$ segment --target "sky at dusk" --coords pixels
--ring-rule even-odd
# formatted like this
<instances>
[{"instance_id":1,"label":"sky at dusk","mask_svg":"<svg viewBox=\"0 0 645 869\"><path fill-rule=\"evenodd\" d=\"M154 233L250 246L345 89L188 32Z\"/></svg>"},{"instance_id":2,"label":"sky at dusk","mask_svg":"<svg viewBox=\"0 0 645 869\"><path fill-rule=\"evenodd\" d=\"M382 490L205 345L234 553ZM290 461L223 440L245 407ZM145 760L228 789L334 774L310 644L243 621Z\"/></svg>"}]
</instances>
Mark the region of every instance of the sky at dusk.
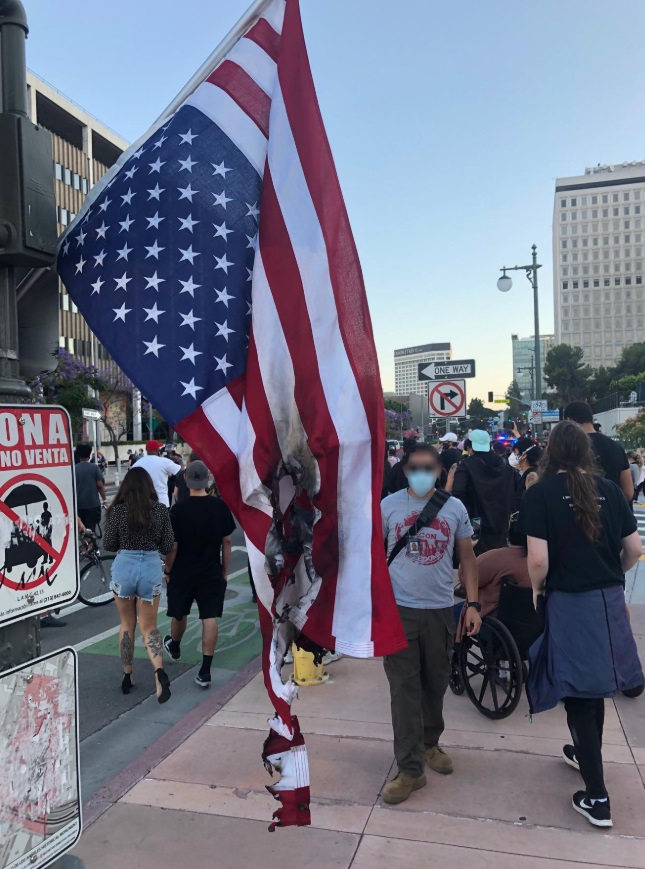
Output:
<instances>
[{"instance_id":1,"label":"sky at dusk","mask_svg":"<svg viewBox=\"0 0 645 869\"><path fill-rule=\"evenodd\" d=\"M529 263L532 243L539 247L541 332L553 330L551 226L555 177L581 174L588 165L645 159L644 66L642 60L645 4L634 0L614 0L610 7L600 0L542 0L533 4L507 0L464 0L453 4L415 0L395 4L379 0L301 0L304 29L320 102L363 267L385 390L394 389L393 349L436 341L451 341L454 358L476 358L478 374L468 397L504 392L512 377L511 334L533 334L532 289L522 274L516 275L514 289L504 296L495 289L500 266ZM143 133L250 4L244 0L110 0L24 0L31 29L27 47L28 67L130 141Z\"/></svg>"}]
</instances>

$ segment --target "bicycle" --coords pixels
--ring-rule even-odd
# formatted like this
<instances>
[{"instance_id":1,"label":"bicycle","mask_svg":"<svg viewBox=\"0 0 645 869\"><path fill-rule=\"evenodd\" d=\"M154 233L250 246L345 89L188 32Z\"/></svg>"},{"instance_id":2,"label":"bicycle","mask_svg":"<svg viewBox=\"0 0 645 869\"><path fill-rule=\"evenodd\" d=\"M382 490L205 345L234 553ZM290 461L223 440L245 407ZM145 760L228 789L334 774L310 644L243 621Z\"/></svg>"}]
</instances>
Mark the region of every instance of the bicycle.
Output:
<instances>
[{"instance_id":1,"label":"bicycle","mask_svg":"<svg viewBox=\"0 0 645 869\"><path fill-rule=\"evenodd\" d=\"M109 587L111 579L111 564L116 556L112 554L101 554L97 544L96 535L92 532L87 530L80 535L79 546L79 563L87 562L80 570L80 581L79 600L87 606L96 607L103 606L113 601L114 596Z\"/></svg>"}]
</instances>

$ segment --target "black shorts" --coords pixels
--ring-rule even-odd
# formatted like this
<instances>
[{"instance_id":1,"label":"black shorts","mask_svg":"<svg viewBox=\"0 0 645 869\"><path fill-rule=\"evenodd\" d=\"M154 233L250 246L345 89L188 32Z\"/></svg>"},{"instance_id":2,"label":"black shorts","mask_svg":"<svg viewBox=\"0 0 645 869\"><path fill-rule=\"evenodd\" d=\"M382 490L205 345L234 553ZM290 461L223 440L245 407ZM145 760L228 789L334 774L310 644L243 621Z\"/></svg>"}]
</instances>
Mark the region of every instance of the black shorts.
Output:
<instances>
[{"instance_id":1,"label":"black shorts","mask_svg":"<svg viewBox=\"0 0 645 869\"><path fill-rule=\"evenodd\" d=\"M97 525L100 525L102 516L101 506L97 507L89 508L78 508L77 513L83 524L89 531L94 531Z\"/></svg>"},{"instance_id":2,"label":"black shorts","mask_svg":"<svg viewBox=\"0 0 645 869\"><path fill-rule=\"evenodd\" d=\"M179 579L171 579L167 586L167 616L181 620L190 613L193 602L197 603L200 620L222 616L226 586L224 582L217 581L195 584Z\"/></svg>"}]
</instances>

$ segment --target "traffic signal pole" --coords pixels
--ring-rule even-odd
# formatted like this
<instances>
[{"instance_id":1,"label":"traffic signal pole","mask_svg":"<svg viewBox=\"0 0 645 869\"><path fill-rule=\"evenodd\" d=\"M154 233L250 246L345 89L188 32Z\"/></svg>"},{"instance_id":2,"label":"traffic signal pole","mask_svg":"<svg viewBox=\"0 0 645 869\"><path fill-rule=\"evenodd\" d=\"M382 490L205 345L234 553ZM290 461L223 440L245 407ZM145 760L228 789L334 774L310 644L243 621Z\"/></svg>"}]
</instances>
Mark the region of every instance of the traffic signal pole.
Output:
<instances>
[{"instance_id":1,"label":"traffic signal pole","mask_svg":"<svg viewBox=\"0 0 645 869\"><path fill-rule=\"evenodd\" d=\"M51 158L51 136L28 122L25 44L28 28L24 7L20 0L0 0L0 404L20 404L29 398L31 392L20 377L15 266L35 267L53 264L56 236L55 210L50 214L47 208L55 208L53 194L53 172ZM40 653L40 630L38 618L31 617L0 629L0 673L32 659ZM27 164L25 142L37 144L35 151L29 148L32 161ZM50 156L48 165L36 157L45 154L48 140Z\"/></svg>"}]
</instances>

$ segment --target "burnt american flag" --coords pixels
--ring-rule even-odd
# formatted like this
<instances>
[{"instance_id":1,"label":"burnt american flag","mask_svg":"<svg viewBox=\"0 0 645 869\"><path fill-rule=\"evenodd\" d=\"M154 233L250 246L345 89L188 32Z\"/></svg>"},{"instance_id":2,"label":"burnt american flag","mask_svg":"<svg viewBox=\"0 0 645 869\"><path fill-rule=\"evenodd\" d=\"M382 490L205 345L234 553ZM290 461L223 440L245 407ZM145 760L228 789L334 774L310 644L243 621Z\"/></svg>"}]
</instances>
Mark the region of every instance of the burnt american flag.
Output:
<instances>
[{"instance_id":1,"label":"burnt american flag","mask_svg":"<svg viewBox=\"0 0 645 869\"><path fill-rule=\"evenodd\" d=\"M315 650L332 649L359 657L388 654L406 646L388 575L380 519L380 499L384 457L384 415L379 371L360 265L314 88L303 35L298 0L269 0L228 52L177 109L135 143L90 192L82 210L61 240L57 268L74 302L116 362L214 472L221 493L242 526L259 600L265 683L274 712L264 751L265 764L282 776L269 790L280 802L275 825L309 824L309 779L305 743L290 707L298 688L280 676L284 656L294 640Z\"/></svg>"}]
</instances>

